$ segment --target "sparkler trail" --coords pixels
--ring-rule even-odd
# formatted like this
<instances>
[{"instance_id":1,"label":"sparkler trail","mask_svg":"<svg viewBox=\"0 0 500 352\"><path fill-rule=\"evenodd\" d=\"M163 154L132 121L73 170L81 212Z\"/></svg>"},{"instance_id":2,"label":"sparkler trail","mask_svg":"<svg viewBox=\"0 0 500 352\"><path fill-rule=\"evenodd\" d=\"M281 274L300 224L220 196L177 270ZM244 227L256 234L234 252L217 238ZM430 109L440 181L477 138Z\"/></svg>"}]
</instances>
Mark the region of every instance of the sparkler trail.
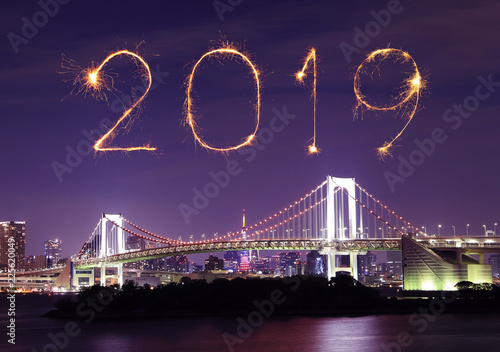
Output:
<instances>
[{"instance_id":1,"label":"sparkler trail","mask_svg":"<svg viewBox=\"0 0 500 352\"><path fill-rule=\"evenodd\" d=\"M313 128L314 132L312 144L308 148L309 154L313 154L321 152L316 145L316 116L317 94L317 71L316 50L312 47L307 57L305 58L303 67L301 71L297 72L295 76L297 81L300 83L304 84L304 78L307 76L305 72L306 72L310 60L313 60L313 88L312 92L313 102Z\"/></svg>"},{"instance_id":2,"label":"sparkler trail","mask_svg":"<svg viewBox=\"0 0 500 352\"><path fill-rule=\"evenodd\" d=\"M355 116L362 113L363 109L378 111L393 111L402 109L404 106L403 118L409 119L400 132L390 141L384 143L382 147L376 148L381 159L387 156L392 156L391 151L395 143L401 136L410 123L414 116L418 106L419 98L426 83L421 76L417 66L414 60L408 53L398 49L388 48L372 51L357 69L354 79L354 91L356 96L357 104L355 108ZM399 93L398 99L392 105L380 106L367 102L366 97L362 94L360 81L362 73L372 75L378 68L381 62L389 58L393 57L395 62L400 61L404 63L409 63L414 71L404 82L403 87L403 91ZM367 72L366 65L373 64L376 59L380 60L372 72ZM406 103L413 103L413 108L408 109L404 107Z\"/></svg>"},{"instance_id":3,"label":"sparkler trail","mask_svg":"<svg viewBox=\"0 0 500 352\"><path fill-rule=\"evenodd\" d=\"M260 86L259 71L247 56L228 44L227 44L220 48L212 50L204 54L195 64L190 75L188 76L186 94L187 97L185 106L186 110L186 115L185 124L189 124L193 133L195 140L204 148L224 153L235 150L250 144L255 137L259 127L260 119L260 108L261 104L260 97ZM239 56L249 67L254 76L257 100L255 108L256 112L255 118L256 122L254 131L239 144L224 148L215 147L208 144L203 138L198 128L195 120L192 94L194 78L196 71L199 67L202 61L213 55L221 58Z\"/></svg>"},{"instance_id":4,"label":"sparkler trail","mask_svg":"<svg viewBox=\"0 0 500 352\"><path fill-rule=\"evenodd\" d=\"M107 147L117 134L116 128L129 116L129 121L124 127L128 132L133 122L134 118L132 118L131 113L134 109L138 108L150 90L152 83L152 77L149 66L143 58L137 54L126 50L121 50L108 55L99 66L87 68L83 69L76 79L74 84L80 84L79 92L84 92L85 96L89 91L98 100L107 100L104 90L112 91L114 89L113 84L113 77L105 73L103 69L108 62L115 57L120 55L124 55L132 57L136 63L138 62L143 66L142 77L147 80L147 86L144 93L135 101L133 105L124 112L111 129L100 138L93 146L94 150L103 152L110 151L122 151L126 152L143 150L150 151L154 151L158 148L152 147L148 144L137 147Z\"/></svg>"}]
</instances>

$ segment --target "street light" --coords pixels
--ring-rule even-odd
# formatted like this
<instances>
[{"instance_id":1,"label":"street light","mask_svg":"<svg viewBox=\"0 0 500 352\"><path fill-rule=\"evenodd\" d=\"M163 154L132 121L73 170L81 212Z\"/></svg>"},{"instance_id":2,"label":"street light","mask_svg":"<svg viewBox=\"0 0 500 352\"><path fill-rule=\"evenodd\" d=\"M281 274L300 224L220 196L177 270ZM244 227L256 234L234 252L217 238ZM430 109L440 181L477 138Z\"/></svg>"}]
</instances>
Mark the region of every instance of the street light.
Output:
<instances>
[{"instance_id":1,"label":"street light","mask_svg":"<svg viewBox=\"0 0 500 352\"><path fill-rule=\"evenodd\" d=\"M203 234L201 236L203 242L205 239L205 234Z\"/></svg>"},{"instance_id":2,"label":"street light","mask_svg":"<svg viewBox=\"0 0 500 352\"><path fill-rule=\"evenodd\" d=\"M484 229L485 233L485 236L487 236L487 234L486 225L483 224Z\"/></svg>"},{"instance_id":3,"label":"street light","mask_svg":"<svg viewBox=\"0 0 500 352\"><path fill-rule=\"evenodd\" d=\"M452 225L453 229L454 238L456 235L456 230L454 225Z\"/></svg>"},{"instance_id":4,"label":"street light","mask_svg":"<svg viewBox=\"0 0 500 352\"><path fill-rule=\"evenodd\" d=\"M441 224L439 224L438 227L438 238L440 236L440 232Z\"/></svg>"},{"instance_id":5,"label":"street light","mask_svg":"<svg viewBox=\"0 0 500 352\"><path fill-rule=\"evenodd\" d=\"M427 227L423 226L422 227L424 230L424 235L426 236L427 235L426 228Z\"/></svg>"},{"instance_id":6,"label":"street light","mask_svg":"<svg viewBox=\"0 0 500 352\"><path fill-rule=\"evenodd\" d=\"M469 228L470 224L467 224L466 229L466 236L470 235L469 234Z\"/></svg>"},{"instance_id":7,"label":"street light","mask_svg":"<svg viewBox=\"0 0 500 352\"><path fill-rule=\"evenodd\" d=\"M494 223L494 236L496 236L496 231L497 223Z\"/></svg>"}]
</instances>

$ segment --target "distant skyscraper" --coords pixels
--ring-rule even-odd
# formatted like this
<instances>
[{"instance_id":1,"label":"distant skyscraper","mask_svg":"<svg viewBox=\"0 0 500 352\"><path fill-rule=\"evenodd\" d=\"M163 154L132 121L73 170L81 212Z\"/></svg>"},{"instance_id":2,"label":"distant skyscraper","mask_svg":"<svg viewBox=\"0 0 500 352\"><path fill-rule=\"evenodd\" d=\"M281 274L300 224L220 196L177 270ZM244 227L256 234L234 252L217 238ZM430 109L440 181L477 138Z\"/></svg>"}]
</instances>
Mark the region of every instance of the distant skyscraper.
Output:
<instances>
[{"instance_id":1,"label":"distant skyscraper","mask_svg":"<svg viewBox=\"0 0 500 352\"><path fill-rule=\"evenodd\" d=\"M492 275L498 277L500 274L500 254L493 254L495 255L491 255L489 259L489 263L491 266L492 271Z\"/></svg>"},{"instance_id":2,"label":"distant skyscraper","mask_svg":"<svg viewBox=\"0 0 500 352\"><path fill-rule=\"evenodd\" d=\"M205 259L205 269L206 271L219 270L223 270L224 268L224 260L212 255L210 255L208 259Z\"/></svg>"},{"instance_id":3,"label":"distant skyscraper","mask_svg":"<svg viewBox=\"0 0 500 352\"><path fill-rule=\"evenodd\" d=\"M45 255L38 255L36 256L27 256L26 259L25 269L28 270L35 270L42 269L46 268L47 264L47 260Z\"/></svg>"},{"instance_id":4,"label":"distant skyscraper","mask_svg":"<svg viewBox=\"0 0 500 352\"><path fill-rule=\"evenodd\" d=\"M166 259L166 263L165 268L167 271L174 272L179 272L188 273L191 271L190 268L191 263L189 261L187 256L185 255L180 255L178 256L170 257Z\"/></svg>"},{"instance_id":5,"label":"distant skyscraper","mask_svg":"<svg viewBox=\"0 0 500 352\"><path fill-rule=\"evenodd\" d=\"M401 278L402 274L402 252L400 251L388 251L387 254L387 272L388 276L397 277L397 278Z\"/></svg>"},{"instance_id":6,"label":"distant skyscraper","mask_svg":"<svg viewBox=\"0 0 500 352\"><path fill-rule=\"evenodd\" d=\"M61 242L58 238L54 240L45 240L44 243L44 254L47 260L47 266L48 268L53 267L58 264L59 259L61 259L61 253L62 251L61 246Z\"/></svg>"},{"instance_id":7,"label":"distant skyscraper","mask_svg":"<svg viewBox=\"0 0 500 352\"><path fill-rule=\"evenodd\" d=\"M311 275L323 276L327 277L327 259L325 255L320 255L317 250L313 250L306 255L306 274Z\"/></svg>"},{"instance_id":8,"label":"distant skyscraper","mask_svg":"<svg viewBox=\"0 0 500 352\"><path fill-rule=\"evenodd\" d=\"M237 272L239 267L240 255L239 251L227 251L224 255L224 261L225 269L230 270L234 271L232 272Z\"/></svg>"},{"instance_id":9,"label":"distant skyscraper","mask_svg":"<svg viewBox=\"0 0 500 352\"><path fill-rule=\"evenodd\" d=\"M369 275L369 270L370 266L369 263L369 259L368 255L359 255L357 256L358 266L358 276L365 276Z\"/></svg>"},{"instance_id":10,"label":"distant skyscraper","mask_svg":"<svg viewBox=\"0 0 500 352\"><path fill-rule=\"evenodd\" d=\"M8 268L8 261L10 252L14 253L15 265L15 269L18 270L24 268L25 256L25 246L26 242L25 235L25 221L9 221L7 222L0 222L0 269L5 270ZM9 249L13 247L13 251Z\"/></svg>"},{"instance_id":11,"label":"distant skyscraper","mask_svg":"<svg viewBox=\"0 0 500 352\"><path fill-rule=\"evenodd\" d=\"M248 250L243 250L242 252L241 250L240 265L239 270L242 272L249 272L250 270L249 258L249 254ZM242 239L246 241L246 231L245 216L245 212L243 209L243 218L242 235Z\"/></svg>"},{"instance_id":12,"label":"distant skyscraper","mask_svg":"<svg viewBox=\"0 0 500 352\"><path fill-rule=\"evenodd\" d=\"M144 240L135 236L128 236L126 239L126 249L129 251L134 251L144 249L145 245L144 244Z\"/></svg>"},{"instance_id":13,"label":"distant skyscraper","mask_svg":"<svg viewBox=\"0 0 500 352\"><path fill-rule=\"evenodd\" d=\"M299 252L282 252L278 254L280 257L280 261L279 265L281 270L281 274L285 276L292 276L298 274L296 270L296 263L301 260L301 253Z\"/></svg>"}]
</instances>

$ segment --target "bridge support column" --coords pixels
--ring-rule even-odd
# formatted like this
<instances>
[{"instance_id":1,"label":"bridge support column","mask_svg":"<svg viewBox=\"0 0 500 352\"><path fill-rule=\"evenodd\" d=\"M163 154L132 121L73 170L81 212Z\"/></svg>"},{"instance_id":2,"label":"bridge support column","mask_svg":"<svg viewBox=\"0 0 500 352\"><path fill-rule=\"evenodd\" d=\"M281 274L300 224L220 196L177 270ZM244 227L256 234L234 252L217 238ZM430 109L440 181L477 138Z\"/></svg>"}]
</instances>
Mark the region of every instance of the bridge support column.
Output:
<instances>
[{"instance_id":1,"label":"bridge support column","mask_svg":"<svg viewBox=\"0 0 500 352\"><path fill-rule=\"evenodd\" d=\"M484 266L485 262L484 257L484 253L478 253L479 259L478 257L479 261L479 264L483 264Z\"/></svg>"},{"instance_id":2,"label":"bridge support column","mask_svg":"<svg viewBox=\"0 0 500 352\"><path fill-rule=\"evenodd\" d=\"M102 286L106 286L106 265L103 263L101 263L100 268L100 285Z\"/></svg>"},{"instance_id":3,"label":"bridge support column","mask_svg":"<svg viewBox=\"0 0 500 352\"><path fill-rule=\"evenodd\" d=\"M123 267L123 263L119 263L118 266L117 270L118 280L118 284L122 287L124 283Z\"/></svg>"},{"instance_id":4,"label":"bridge support column","mask_svg":"<svg viewBox=\"0 0 500 352\"><path fill-rule=\"evenodd\" d=\"M352 277L357 280L358 280L358 266L357 259L358 253L354 252L351 252L350 255L350 264L352 271Z\"/></svg>"},{"instance_id":5,"label":"bridge support column","mask_svg":"<svg viewBox=\"0 0 500 352\"><path fill-rule=\"evenodd\" d=\"M325 252L327 259L327 278L330 279L331 277L335 277L336 269L336 251L332 249L328 249L326 253Z\"/></svg>"},{"instance_id":6,"label":"bridge support column","mask_svg":"<svg viewBox=\"0 0 500 352\"><path fill-rule=\"evenodd\" d=\"M457 249L456 252L456 256L457 264L462 264L462 251L461 249Z\"/></svg>"}]
</instances>

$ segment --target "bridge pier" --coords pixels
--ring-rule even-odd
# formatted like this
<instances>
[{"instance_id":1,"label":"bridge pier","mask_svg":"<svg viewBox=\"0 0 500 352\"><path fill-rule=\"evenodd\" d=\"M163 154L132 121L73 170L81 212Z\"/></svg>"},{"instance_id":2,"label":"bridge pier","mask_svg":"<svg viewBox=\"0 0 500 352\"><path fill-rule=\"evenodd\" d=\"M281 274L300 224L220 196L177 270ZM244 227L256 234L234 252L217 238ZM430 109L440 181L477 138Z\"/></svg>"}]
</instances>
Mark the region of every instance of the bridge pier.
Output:
<instances>
[{"instance_id":1,"label":"bridge pier","mask_svg":"<svg viewBox=\"0 0 500 352\"><path fill-rule=\"evenodd\" d=\"M484 253L478 253L479 264L483 264L484 266L485 262L484 257Z\"/></svg>"},{"instance_id":2,"label":"bridge pier","mask_svg":"<svg viewBox=\"0 0 500 352\"><path fill-rule=\"evenodd\" d=\"M357 280L358 280L358 266L357 259L358 253L356 252L350 252L350 266L352 270L352 277Z\"/></svg>"},{"instance_id":3,"label":"bridge pier","mask_svg":"<svg viewBox=\"0 0 500 352\"><path fill-rule=\"evenodd\" d=\"M349 271L353 278L357 280L358 278L358 269L357 260L358 252L350 252L349 254L350 264L350 268L338 267L336 265L336 255L339 253L334 249L329 248L325 250L322 254L326 255L327 259L327 274L328 278L335 277L338 271Z\"/></svg>"},{"instance_id":4,"label":"bridge pier","mask_svg":"<svg viewBox=\"0 0 500 352\"><path fill-rule=\"evenodd\" d=\"M328 249L326 253L325 253L327 257L327 278L330 279L330 278L335 276L336 268L336 251L333 249Z\"/></svg>"},{"instance_id":5,"label":"bridge pier","mask_svg":"<svg viewBox=\"0 0 500 352\"><path fill-rule=\"evenodd\" d=\"M106 265L103 263L101 263L100 266L100 285L102 286L106 286Z\"/></svg>"},{"instance_id":6,"label":"bridge pier","mask_svg":"<svg viewBox=\"0 0 500 352\"><path fill-rule=\"evenodd\" d=\"M123 263L119 263L118 266L117 272L118 278L118 284L122 287L124 283L123 267Z\"/></svg>"}]
</instances>

